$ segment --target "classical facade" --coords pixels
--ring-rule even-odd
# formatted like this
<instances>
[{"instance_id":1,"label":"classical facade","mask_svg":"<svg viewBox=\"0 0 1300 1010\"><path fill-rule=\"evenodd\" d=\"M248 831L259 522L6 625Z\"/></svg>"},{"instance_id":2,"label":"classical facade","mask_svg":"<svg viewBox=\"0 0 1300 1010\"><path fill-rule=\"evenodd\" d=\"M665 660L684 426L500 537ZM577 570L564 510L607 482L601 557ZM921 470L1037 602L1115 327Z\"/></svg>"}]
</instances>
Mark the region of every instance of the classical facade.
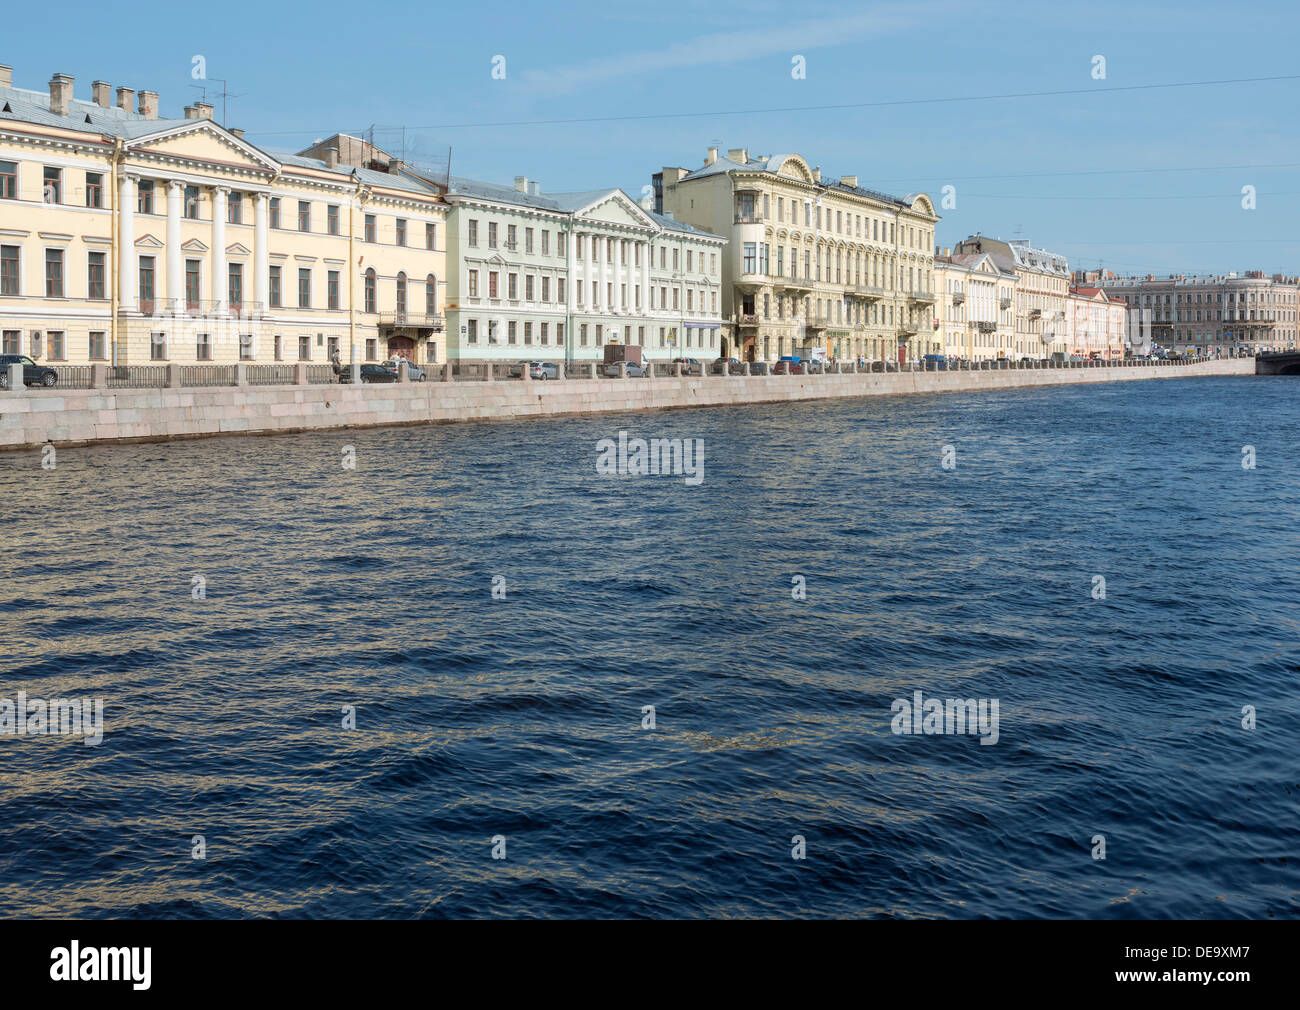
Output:
<instances>
[{"instance_id":1,"label":"classical facade","mask_svg":"<svg viewBox=\"0 0 1300 1010\"><path fill-rule=\"evenodd\" d=\"M1282 274L1265 275L1261 270L1221 275L1152 275L1119 277L1109 274L1097 276L1096 281L1109 296L1124 301L1131 315L1130 331L1139 325L1143 333L1149 332L1152 343L1183 353L1234 355L1295 348L1297 344L1300 278Z\"/></svg>"},{"instance_id":2,"label":"classical facade","mask_svg":"<svg viewBox=\"0 0 1300 1010\"><path fill-rule=\"evenodd\" d=\"M444 194L435 186L371 168L340 167L337 155L274 155L246 142L241 133L212 121L213 106L198 102L177 119L159 118L158 94L119 86L113 104L108 83L95 81L90 102L73 98L74 79L55 74L46 93L13 88L10 69L0 66L0 338L5 352L27 354L40 362L134 364L326 361L334 349L347 360L377 360L393 355L437 359L446 271Z\"/></svg>"},{"instance_id":3,"label":"classical facade","mask_svg":"<svg viewBox=\"0 0 1300 1010\"><path fill-rule=\"evenodd\" d=\"M544 194L536 181L517 176L513 187L453 177L449 186L448 251L450 270L448 297L449 356L458 360L518 360L529 356L561 358L567 362L601 360L607 343L641 345L649 358L665 361L678 356L712 358L720 352L721 272L726 239L646 211L620 189Z\"/></svg>"},{"instance_id":4,"label":"classical facade","mask_svg":"<svg viewBox=\"0 0 1300 1010\"><path fill-rule=\"evenodd\" d=\"M1070 355L1108 359L1124 359L1126 347L1126 306L1123 299L1109 297L1101 287L1085 285L1071 285L1067 297L1067 338Z\"/></svg>"},{"instance_id":5,"label":"classical facade","mask_svg":"<svg viewBox=\"0 0 1300 1010\"><path fill-rule=\"evenodd\" d=\"M724 314L730 325L727 353L749 360L774 360L785 355L895 360L923 352L934 344L933 236L938 216L925 193L898 198L861 187L855 175L822 181L821 171L796 154L752 157L746 149L732 149L722 158L717 148L709 148L704 164L696 169L666 167L653 176L655 209L701 229L730 237L722 273Z\"/></svg>"},{"instance_id":6,"label":"classical facade","mask_svg":"<svg viewBox=\"0 0 1300 1010\"><path fill-rule=\"evenodd\" d=\"M936 338L944 355L974 361L1006 357L1013 342L1016 272L1000 266L991 253L955 254L948 248L935 255L934 269L936 296Z\"/></svg>"},{"instance_id":7,"label":"classical facade","mask_svg":"<svg viewBox=\"0 0 1300 1010\"><path fill-rule=\"evenodd\" d=\"M990 254L1000 269L1015 273L1014 328L1009 335L999 334L999 344L993 357L1020 359L1026 357L1038 359L1069 353L1066 303L1071 277L1066 257L1032 246L1028 240L1002 241L977 234L958 243L954 248L956 254Z\"/></svg>"}]
</instances>

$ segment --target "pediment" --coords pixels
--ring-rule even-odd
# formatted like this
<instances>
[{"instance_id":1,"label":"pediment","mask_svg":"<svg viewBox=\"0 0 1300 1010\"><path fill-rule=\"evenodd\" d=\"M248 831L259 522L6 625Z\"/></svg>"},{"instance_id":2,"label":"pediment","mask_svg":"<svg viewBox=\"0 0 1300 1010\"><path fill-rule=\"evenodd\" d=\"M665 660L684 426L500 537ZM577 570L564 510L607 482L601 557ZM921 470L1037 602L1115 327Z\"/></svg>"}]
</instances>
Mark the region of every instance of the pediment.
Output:
<instances>
[{"instance_id":1,"label":"pediment","mask_svg":"<svg viewBox=\"0 0 1300 1010\"><path fill-rule=\"evenodd\" d=\"M209 251L209 247L200 240L195 238L187 241L182 244L182 250L187 252L204 253Z\"/></svg>"},{"instance_id":2,"label":"pediment","mask_svg":"<svg viewBox=\"0 0 1300 1010\"><path fill-rule=\"evenodd\" d=\"M166 247L164 243L151 234L146 234L136 239L135 244L136 248L145 248L158 249Z\"/></svg>"},{"instance_id":3,"label":"pediment","mask_svg":"<svg viewBox=\"0 0 1300 1010\"><path fill-rule=\"evenodd\" d=\"M576 213L575 217L579 220L632 226L657 228L657 223L629 197L621 191L614 191L597 199Z\"/></svg>"},{"instance_id":4,"label":"pediment","mask_svg":"<svg viewBox=\"0 0 1300 1010\"><path fill-rule=\"evenodd\" d=\"M281 166L278 161L219 125L207 120L196 120L138 138L128 145L128 152L148 152L152 154L163 154L187 161L236 167L263 172L278 172Z\"/></svg>"},{"instance_id":5,"label":"pediment","mask_svg":"<svg viewBox=\"0 0 1300 1010\"><path fill-rule=\"evenodd\" d=\"M237 242L229 245L226 250L228 255L247 256L251 256L251 251L241 243Z\"/></svg>"}]
</instances>

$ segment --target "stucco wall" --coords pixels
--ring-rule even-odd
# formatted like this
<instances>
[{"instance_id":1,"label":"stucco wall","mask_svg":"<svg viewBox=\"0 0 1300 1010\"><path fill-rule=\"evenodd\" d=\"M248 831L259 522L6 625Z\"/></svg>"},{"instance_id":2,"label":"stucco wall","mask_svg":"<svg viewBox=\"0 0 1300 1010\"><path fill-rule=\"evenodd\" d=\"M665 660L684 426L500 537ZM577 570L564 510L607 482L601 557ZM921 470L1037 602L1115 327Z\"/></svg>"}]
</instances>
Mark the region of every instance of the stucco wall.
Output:
<instances>
[{"instance_id":1,"label":"stucco wall","mask_svg":"<svg viewBox=\"0 0 1300 1010\"><path fill-rule=\"evenodd\" d=\"M316 385L120 390L24 390L0 393L0 448L15 449L53 443L57 446L117 441L150 441L233 433L261 433L660 409L861 396L948 392L1113 381L1147 380L1193 376L1254 374L1254 359L1232 359L1177 366L838 375L629 379L569 379L561 381L436 382L377 385Z\"/></svg>"}]
</instances>

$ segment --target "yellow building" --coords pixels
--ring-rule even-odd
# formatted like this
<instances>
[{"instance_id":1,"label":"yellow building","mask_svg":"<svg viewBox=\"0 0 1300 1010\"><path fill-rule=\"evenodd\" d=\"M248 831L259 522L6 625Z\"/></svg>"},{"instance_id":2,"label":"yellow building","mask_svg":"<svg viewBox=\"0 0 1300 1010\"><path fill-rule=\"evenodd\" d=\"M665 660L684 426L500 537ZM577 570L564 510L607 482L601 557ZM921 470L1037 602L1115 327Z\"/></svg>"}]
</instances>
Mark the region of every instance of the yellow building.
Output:
<instances>
[{"instance_id":1,"label":"yellow building","mask_svg":"<svg viewBox=\"0 0 1300 1010\"><path fill-rule=\"evenodd\" d=\"M709 148L704 165L696 169L666 168L653 176L656 209L695 227L730 238L722 274L724 316L731 322L731 346L722 352L749 360L773 361L788 354L888 360L930 352L936 345L933 321L933 237L938 216L925 193L896 198L861 187L855 175L824 181L819 170L797 154L751 157L746 149L732 149L722 158L717 148Z\"/></svg>"},{"instance_id":2,"label":"yellow building","mask_svg":"<svg viewBox=\"0 0 1300 1010\"><path fill-rule=\"evenodd\" d=\"M1013 272L1016 278L1014 329L992 356L1019 359L1026 357L1038 359L1067 354L1069 349L1067 298L1072 278L1066 257L1033 246L1026 240L1016 239L1005 241L977 234L958 243L954 248L956 254L989 254L1000 270Z\"/></svg>"},{"instance_id":3,"label":"yellow building","mask_svg":"<svg viewBox=\"0 0 1300 1010\"><path fill-rule=\"evenodd\" d=\"M1012 356L1008 350L1013 346L1015 329L1014 306L1016 275L1014 270L1000 266L993 255L986 253L953 254L950 249L945 249L935 257L934 268L936 295L936 336L945 355L970 361L991 360Z\"/></svg>"},{"instance_id":4,"label":"yellow building","mask_svg":"<svg viewBox=\"0 0 1300 1010\"><path fill-rule=\"evenodd\" d=\"M344 362L402 356L422 361L438 360L445 286L445 200L439 186L387 171L383 163L365 169L340 166L337 149L313 150L316 157L268 154L212 119L212 106L201 102L186 108L182 119L160 119L157 93L118 87L114 105L107 82L94 82L91 101L75 100L73 78L55 74L46 93L13 88L10 68L0 66L0 338L6 353L23 353L43 362L135 364L327 361L336 349Z\"/></svg>"}]
</instances>

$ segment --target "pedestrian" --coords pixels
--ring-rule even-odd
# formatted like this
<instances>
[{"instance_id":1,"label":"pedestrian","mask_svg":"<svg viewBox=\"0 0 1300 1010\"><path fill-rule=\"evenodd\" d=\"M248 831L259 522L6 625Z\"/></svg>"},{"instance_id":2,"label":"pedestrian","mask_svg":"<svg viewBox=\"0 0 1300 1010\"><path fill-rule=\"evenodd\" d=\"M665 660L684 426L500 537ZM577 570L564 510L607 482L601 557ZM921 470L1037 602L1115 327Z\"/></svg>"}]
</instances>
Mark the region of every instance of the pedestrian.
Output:
<instances>
[{"instance_id":1,"label":"pedestrian","mask_svg":"<svg viewBox=\"0 0 1300 1010\"><path fill-rule=\"evenodd\" d=\"M335 382L341 382L342 366L339 352L336 348L330 356Z\"/></svg>"}]
</instances>

